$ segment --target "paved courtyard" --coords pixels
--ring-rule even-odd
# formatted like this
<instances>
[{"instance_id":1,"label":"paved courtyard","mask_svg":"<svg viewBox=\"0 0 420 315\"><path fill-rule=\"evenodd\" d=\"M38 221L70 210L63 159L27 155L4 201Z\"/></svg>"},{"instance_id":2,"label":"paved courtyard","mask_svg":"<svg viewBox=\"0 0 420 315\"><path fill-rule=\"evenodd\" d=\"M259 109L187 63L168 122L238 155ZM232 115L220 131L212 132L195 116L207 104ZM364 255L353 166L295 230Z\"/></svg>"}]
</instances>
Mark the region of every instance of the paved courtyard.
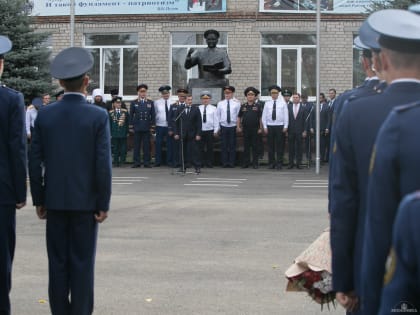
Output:
<instances>
[{"instance_id":1,"label":"paved courtyard","mask_svg":"<svg viewBox=\"0 0 420 315\"><path fill-rule=\"evenodd\" d=\"M295 257L303 250L328 226L327 203L327 167L321 168L321 175L316 175L314 169L273 171L266 169L204 169L199 176L188 173L184 176L173 174L170 168L132 169L128 167L114 169L112 205L108 220L100 226L97 254L96 272L95 315L201 315L224 314L230 315L319 314L345 314L341 307L331 311L323 311L303 293L286 293L284 273ZM17 244L13 275L12 305L14 315L34 315L49 314L47 287L47 262L45 242L45 222L38 220L32 206L27 206L17 214Z\"/></svg>"}]
</instances>

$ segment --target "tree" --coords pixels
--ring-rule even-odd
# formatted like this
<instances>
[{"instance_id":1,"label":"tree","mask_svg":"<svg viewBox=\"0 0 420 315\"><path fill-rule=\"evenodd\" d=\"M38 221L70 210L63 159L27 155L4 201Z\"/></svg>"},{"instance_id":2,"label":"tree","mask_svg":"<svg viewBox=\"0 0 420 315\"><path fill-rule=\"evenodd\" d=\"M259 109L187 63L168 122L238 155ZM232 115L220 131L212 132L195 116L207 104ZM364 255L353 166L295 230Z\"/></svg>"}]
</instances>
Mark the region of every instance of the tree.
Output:
<instances>
[{"instance_id":1,"label":"tree","mask_svg":"<svg viewBox=\"0 0 420 315\"><path fill-rule=\"evenodd\" d=\"M31 5L30 1L26 0L0 0L0 34L9 37L13 44L12 51L8 53L5 59L5 63L4 72L1 79L4 84L23 93L27 102L44 93L50 93L55 89L49 72L50 52L45 43L49 36L48 33L37 32L33 26L32 19L30 15Z\"/></svg>"},{"instance_id":2,"label":"tree","mask_svg":"<svg viewBox=\"0 0 420 315\"><path fill-rule=\"evenodd\" d=\"M371 13L379 10L386 9L408 9L408 7L414 4L418 4L418 0L380 0L376 1L373 1L368 10L370 14Z\"/></svg>"}]
</instances>

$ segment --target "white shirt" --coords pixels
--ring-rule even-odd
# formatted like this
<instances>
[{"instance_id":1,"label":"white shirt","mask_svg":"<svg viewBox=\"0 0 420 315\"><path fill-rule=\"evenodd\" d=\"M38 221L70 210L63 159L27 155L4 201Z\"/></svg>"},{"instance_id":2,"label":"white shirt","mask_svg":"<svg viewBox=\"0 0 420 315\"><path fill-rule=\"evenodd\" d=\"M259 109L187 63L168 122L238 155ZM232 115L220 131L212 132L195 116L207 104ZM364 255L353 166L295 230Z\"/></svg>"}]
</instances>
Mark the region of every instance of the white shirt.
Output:
<instances>
[{"instance_id":1,"label":"white shirt","mask_svg":"<svg viewBox=\"0 0 420 315\"><path fill-rule=\"evenodd\" d=\"M30 128L33 127L34 127L34 123L37 117L37 113L38 113L37 109L35 107L28 109L26 112L26 132L28 136L31 135L31 131Z\"/></svg>"},{"instance_id":2,"label":"white shirt","mask_svg":"<svg viewBox=\"0 0 420 315\"><path fill-rule=\"evenodd\" d=\"M274 100L270 100L266 102L265 103L262 115L262 120L263 128L267 128L267 126L278 126L283 125L284 128L288 128L289 120L288 110L287 105L284 100L283 98L278 98L276 101L276 120L272 121L272 116L273 106Z\"/></svg>"},{"instance_id":3,"label":"white shirt","mask_svg":"<svg viewBox=\"0 0 420 315\"><path fill-rule=\"evenodd\" d=\"M155 107L156 121L156 126L164 127L168 127L168 123L166 119L165 103L165 99L161 98L154 102ZM169 98L167 101L167 107L169 113L170 102Z\"/></svg>"},{"instance_id":4,"label":"white shirt","mask_svg":"<svg viewBox=\"0 0 420 315\"><path fill-rule=\"evenodd\" d=\"M297 115L298 115L300 107L300 103L295 104L294 102L293 105L293 114L295 119Z\"/></svg>"},{"instance_id":5,"label":"white shirt","mask_svg":"<svg viewBox=\"0 0 420 315\"><path fill-rule=\"evenodd\" d=\"M227 101L226 99L219 102L218 101L217 108L217 117L221 126L226 127L235 127L236 125L238 116L240 109L241 104L240 103L237 99L230 99L229 101L230 113L231 122L229 124L227 121Z\"/></svg>"},{"instance_id":6,"label":"white shirt","mask_svg":"<svg viewBox=\"0 0 420 315\"><path fill-rule=\"evenodd\" d=\"M204 109L205 105L201 105L200 104L199 109L201 113L202 121L202 131L206 131L213 130L215 134L216 133L218 132L219 128L219 121L216 112L217 111L216 106L209 104L206 108L206 122L203 121L203 117Z\"/></svg>"}]
</instances>

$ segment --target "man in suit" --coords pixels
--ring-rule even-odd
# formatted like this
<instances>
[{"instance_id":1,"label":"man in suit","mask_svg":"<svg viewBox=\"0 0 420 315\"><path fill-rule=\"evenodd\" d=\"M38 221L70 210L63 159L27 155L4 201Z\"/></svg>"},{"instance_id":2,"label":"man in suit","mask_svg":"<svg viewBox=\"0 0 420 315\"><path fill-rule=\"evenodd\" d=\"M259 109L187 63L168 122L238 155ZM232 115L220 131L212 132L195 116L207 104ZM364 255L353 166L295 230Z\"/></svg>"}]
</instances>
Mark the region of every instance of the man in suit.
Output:
<instances>
[{"instance_id":1,"label":"man in suit","mask_svg":"<svg viewBox=\"0 0 420 315\"><path fill-rule=\"evenodd\" d=\"M16 209L20 209L26 205L26 146L25 115L23 95L16 91L8 88L0 83L0 103L2 108L0 112L0 209L0 315L10 315L11 311L9 295L11 288L11 273L15 247L15 241ZM4 54L10 51L12 47L12 43L7 37L0 35L0 79L3 72L4 66Z\"/></svg>"},{"instance_id":2,"label":"man in suit","mask_svg":"<svg viewBox=\"0 0 420 315\"><path fill-rule=\"evenodd\" d=\"M383 269L390 244L385 244L388 237L385 224L367 227L369 222L369 212L374 209L368 203L368 191L369 173L372 151L378 132L386 118L395 106L420 99L420 82L418 56L410 51L417 41L407 38L408 24L415 30L413 37L419 39L419 17L407 11L399 10L383 10L372 14L367 21L376 34L373 38L381 45L381 58L383 75L390 84L383 92L349 101L343 108L336 124L335 143L333 149L332 186L330 198L332 260L333 276L333 287L336 292L337 299L350 313L359 300L363 302L358 314L377 314L380 294L383 282ZM389 193L381 193L380 197L386 204L376 209L384 219L385 210L391 202L385 201ZM366 262L366 258L371 257L384 248L384 259ZM392 36L387 35L389 28L400 31ZM387 185L387 181L381 180L375 184L379 187ZM366 251L366 241L370 244L368 253ZM385 145L385 150L391 152Z\"/></svg>"},{"instance_id":3,"label":"man in suit","mask_svg":"<svg viewBox=\"0 0 420 315\"><path fill-rule=\"evenodd\" d=\"M326 100L324 93L320 93L319 97L320 109L320 156L321 162L326 162L326 153L327 143L330 131L329 129L331 124L331 118L330 109ZM315 123L316 115L313 115L311 119L312 119L311 124L311 128L310 130L311 134L315 134L315 127L316 129Z\"/></svg>"},{"instance_id":4,"label":"man in suit","mask_svg":"<svg viewBox=\"0 0 420 315\"><path fill-rule=\"evenodd\" d=\"M301 97L301 105L303 109L304 109L306 113L305 115L306 135L307 135L304 140L304 152L306 156L308 163L308 167L310 164L312 159L311 142L310 131L311 123L310 125L312 115L315 113L313 108L315 108L313 103L308 101L308 97L306 94L302 94Z\"/></svg>"},{"instance_id":5,"label":"man in suit","mask_svg":"<svg viewBox=\"0 0 420 315\"><path fill-rule=\"evenodd\" d=\"M182 152L184 159L184 163L182 171L189 167L194 166L196 174L200 173L201 162L200 159L199 142L201 139L202 123L200 110L196 106L192 106L192 96L187 94L185 105L180 105L176 116L180 118L176 121L174 135L174 139L181 141Z\"/></svg>"},{"instance_id":6,"label":"man in suit","mask_svg":"<svg viewBox=\"0 0 420 315\"><path fill-rule=\"evenodd\" d=\"M292 98L292 104L288 105L289 119L288 135L289 155L289 165L288 169L292 169L296 165L296 169L301 169L302 157L302 139L306 138L307 134L306 131L307 123L306 118L307 114L300 102L300 95L297 93L293 93ZM296 164L293 163L296 159Z\"/></svg>"},{"instance_id":7,"label":"man in suit","mask_svg":"<svg viewBox=\"0 0 420 315\"><path fill-rule=\"evenodd\" d=\"M133 164L132 168L139 168L141 164L140 150L141 144L143 149L143 164L145 168L151 168L150 161L151 157L150 150L150 137L155 127L155 111L154 102L150 99L147 98L147 94L148 86L145 84L140 84L137 86L138 98L130 103L130 123L133 127L134 131L134 137Z\"/></svg>"},{"instance_id":8,"label":"man in suit","mask_svg":"<svg viewBox=\"0 0 420 315\"><path fill-rule=\"evenodd\" d=\"M46 227L47 248L49 264L49 301L52 315L89 315L93 313L94 290L94 269L98 224L105 220L109 209L111 192L111 155L109 114L103 109L96 106L89 106L83 93L88 85L89 77L85 74L93 67L93 57L87 49L72 47L60 52L52 62L50 70L53 77L57 78L65 91L63 99L40 110L36 121L32 141L29 167L32 198L39 218L47 220Z\"/></svg>"}]
</instances>

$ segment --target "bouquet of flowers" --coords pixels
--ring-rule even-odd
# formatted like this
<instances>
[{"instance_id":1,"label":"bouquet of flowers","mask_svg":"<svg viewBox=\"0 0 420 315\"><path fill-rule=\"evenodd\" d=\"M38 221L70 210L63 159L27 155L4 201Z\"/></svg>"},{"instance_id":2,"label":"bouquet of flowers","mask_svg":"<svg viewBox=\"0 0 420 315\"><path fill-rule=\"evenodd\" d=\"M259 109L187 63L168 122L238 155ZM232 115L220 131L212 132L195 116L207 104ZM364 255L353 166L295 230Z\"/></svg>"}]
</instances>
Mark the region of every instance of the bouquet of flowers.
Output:
<instances>
[{"instance_id":1,"label":"bouquet of flowers","mask_svg":"<svg viewBox=\"0 0 420 315\"><path fill-rule=\"evenodd\" d=\"M329 307L330 301L335 307L335 294L332 290L331 254L329 229L326 229L310 246L299 255L285 273L286 277L288 280L286 291L300 291L307 292L314 301L321 304L321 309L325 303Z\"/></svg>"}]
</instances>

